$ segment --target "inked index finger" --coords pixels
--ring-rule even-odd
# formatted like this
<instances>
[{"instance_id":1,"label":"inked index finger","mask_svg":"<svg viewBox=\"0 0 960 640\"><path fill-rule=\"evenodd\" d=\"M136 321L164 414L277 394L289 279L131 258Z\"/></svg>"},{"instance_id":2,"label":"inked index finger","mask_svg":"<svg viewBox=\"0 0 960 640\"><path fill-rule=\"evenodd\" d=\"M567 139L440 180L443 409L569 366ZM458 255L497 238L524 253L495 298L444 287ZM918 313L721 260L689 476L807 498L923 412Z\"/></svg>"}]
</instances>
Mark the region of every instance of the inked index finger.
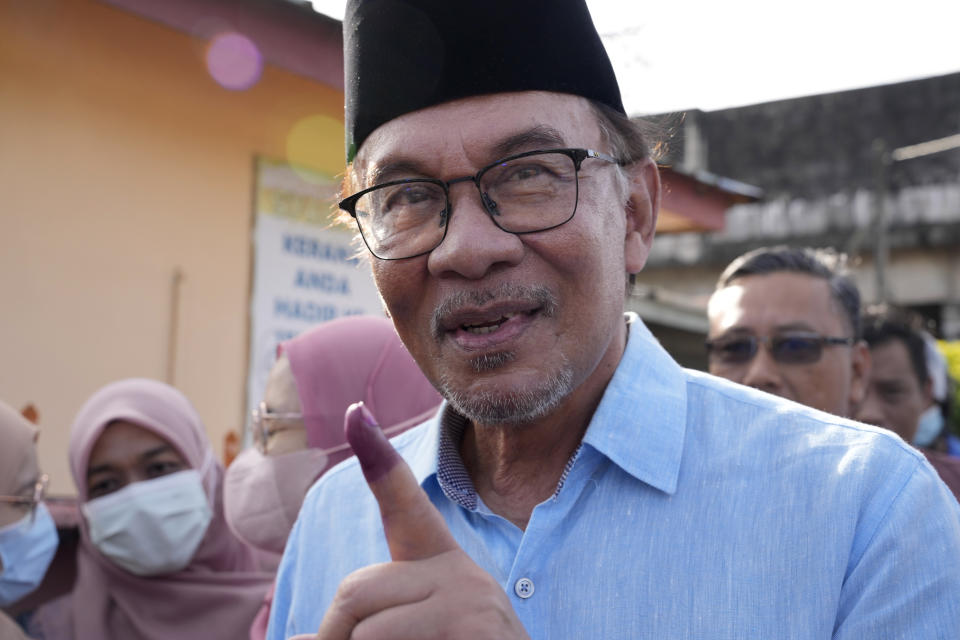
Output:
<instances>
[{"instance_id":1,"label":"inked index finger","mask_svg":"<svg viewBox=\"0 0 960 640\"><path fill-rule=\"evenodd\" d=\"M345 418L346 436L356 455L368 484L378 503L391 557L394 561L426 559L459 548L441 515L423 491L406 462L400 457L363 403L359 402L349 406Z\"/></svg>"}]
</instances>

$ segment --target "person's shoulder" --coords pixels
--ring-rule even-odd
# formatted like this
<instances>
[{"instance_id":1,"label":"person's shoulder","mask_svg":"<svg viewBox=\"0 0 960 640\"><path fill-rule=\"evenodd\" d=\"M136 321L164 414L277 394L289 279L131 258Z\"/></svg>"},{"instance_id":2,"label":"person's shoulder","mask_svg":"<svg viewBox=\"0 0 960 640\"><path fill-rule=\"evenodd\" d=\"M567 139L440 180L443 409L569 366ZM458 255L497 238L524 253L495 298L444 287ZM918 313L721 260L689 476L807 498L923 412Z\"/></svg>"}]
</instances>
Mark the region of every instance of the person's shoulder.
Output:
<instances>
[{"instance_id":1,"label":"person's shoulder","mask_svg":"<svg viewBox=\"0 0 960 640\"><path fill-rule=\"evenodd\" d=\"M923 453L934 469L956 498L960 501L960 458L955 457L948 454L937 451L924 449Z\"/></svg>"},{"instance_id":2,"label":"person's shoulder","mask_svg":"<svg viewBox=\"0 0 960 640\"><path fill-rule=\"evenodd\" d=\"M688 382L688 425L695 429L735 431L741 445L770 453L781 452L785 455L817 454L825 457L826 464L837 464L840 458L848 465L867 460L884 460L910 469L923 463L923 455L891 431L825 412L699 371L685 370Z\"/></svg>"}]
</instances>

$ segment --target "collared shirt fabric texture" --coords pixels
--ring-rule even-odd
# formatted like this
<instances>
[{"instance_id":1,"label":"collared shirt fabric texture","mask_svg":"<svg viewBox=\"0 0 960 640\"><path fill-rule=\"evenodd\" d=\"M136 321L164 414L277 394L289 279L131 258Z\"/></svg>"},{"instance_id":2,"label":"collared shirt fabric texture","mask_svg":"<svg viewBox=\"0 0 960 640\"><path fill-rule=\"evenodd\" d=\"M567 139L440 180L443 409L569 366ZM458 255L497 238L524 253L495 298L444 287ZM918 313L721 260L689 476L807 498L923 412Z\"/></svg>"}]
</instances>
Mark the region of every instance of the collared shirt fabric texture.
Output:
<instances>
[{"instance_id":1,"label":"collared shirt fabric texture","mask_svg":"<svg viewBox=\"0 0 960 640\"><path fill-rule=\"evenodd\" d=\"M458 458L456 443L464 421L445 405L437 417L393 440L464 550L501 584L532 639L833 639L956 638L960 624L960 506L922 455L891 433L820 412L704 374L679 368L640 321L633 321L625 353L555 494L535 508L525 531L490 511L476 493ZM280 565L268 639L316 632L341 580L355 569L390 560L377 507L354 458L326 473L308 493Z\"/></svg>"}]
</instances>

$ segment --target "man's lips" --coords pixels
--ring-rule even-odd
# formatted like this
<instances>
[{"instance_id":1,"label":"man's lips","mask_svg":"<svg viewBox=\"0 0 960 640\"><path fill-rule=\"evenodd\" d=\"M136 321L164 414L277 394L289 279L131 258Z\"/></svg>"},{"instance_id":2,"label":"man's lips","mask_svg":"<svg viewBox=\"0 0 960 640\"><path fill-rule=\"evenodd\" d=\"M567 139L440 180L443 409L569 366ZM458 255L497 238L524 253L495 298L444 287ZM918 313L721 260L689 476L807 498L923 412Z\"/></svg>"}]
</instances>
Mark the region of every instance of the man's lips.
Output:
<instances>
[{"instance_id":1,"label":"man's lips","mask_svg":"<svg viewBox=\"0 0 960 640\"><path fill-rule=\"evenodd\" d=\"M506 313L498 320L491 322L486 322L475 324L467 324L461 325L461 328L466 331L475 335L481 335L493 332L506 322L517 315L517 313Z\"/></svg>"},{"instance_id":2,"label":"man's lips","mask_svg":"<svg viewBox=\"0 0 960 640\"><path fill-rule=\"evenodd\" d=\"M539 310L539 306L534 306L527 304L506 304L502 303L491 307L480 309L466 309L453 313L442 319L440 326L441 331L445 333L464 331L477 335L491 333L510 320L518 316L531 316Z\"/></svg>"},{"instance_id":3,"label":"man's lips","mask_svg":"<svg viewBox=\"0 0 960 640\"><path fill-rule=\"evenodd\" d=\"M464 346L469 345L480 346L481 342L488 343L499 332L499 339L507 339L513 335L517 335L538 316L550 317L555 314L558 305L555 297L546 287L519 285L515 283L505 283L493 289L478 291L459 291L442 301L434 311L431 321L433 335L439 340L453 337Z\"/></svg>"},{"instance_id":4,"label":"man's lips","mask_svg":"<svg viewBox=\"0 0 960 640\"><path fill-rule=\"evenodd\" d=\"M461 349L474 353L492 350L500 350L506 348L519 338L532 326L539 314L539 307L530 310L520 311L508 311L491 315L484 314L484 319L476 320L460 323L445 332L445 336Z\"/></svg>"}]
</instances>

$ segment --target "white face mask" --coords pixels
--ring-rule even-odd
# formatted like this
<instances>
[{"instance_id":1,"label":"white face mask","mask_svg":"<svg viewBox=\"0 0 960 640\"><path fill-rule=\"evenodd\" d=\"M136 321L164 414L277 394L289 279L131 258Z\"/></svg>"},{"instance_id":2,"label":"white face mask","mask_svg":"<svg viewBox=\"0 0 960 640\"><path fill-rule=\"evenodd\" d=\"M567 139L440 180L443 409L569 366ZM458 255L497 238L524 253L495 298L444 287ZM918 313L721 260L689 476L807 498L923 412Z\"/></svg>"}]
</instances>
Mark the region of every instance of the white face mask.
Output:
<instances>
[{"instance_id":1,"label":"white face mask","mask_svg":"<svg viewBox=\"0 0 960 640\"><path fill-rule=\"evenodd\" d=\"M118 491L89 501L81 507L88 525L92 542L97 549L117 565L136 575L149 576L175 572L187 566L197 550L212 519L212 513L198 470L190 469L146 481L135 482Z\"/></svg>"},{"instance_id":2,"label":"white face mask","mask_svg":"<svg viewBox=\"0 0 960 640\"><path fill-rule=\"evenodd\" d=\"M310 449L273 456L265 456L252 446L240 454L227 469L224 487L224 511L228 524L237 536L249 544L263 550L282 553L288 536L294 524L306 492L315 480L327 467L329 456L323 449Z\"/></svg>"},{"instance_id":3,"label":"white face mask","mask_svg":"<svg viewBox=\"0 0 960 640\"><path fill-rule=\"evenodd\" d=\"M46 506L41 503L36 506L36 511L32 522L29 514L20 520L0 529L0 560L2 564L0 571L0 606L7 606L33 591L41 582L56 552L59 540L55 524Z\"/></svg>"},{"instance_id":4,"label":"white face mask","mask_svg":"<svg viewBox=\"0 0 960 640\"><path fill-rule=\"evenodd\" d=\"M918 421L918 427L913 439L913 444L918 447L927 447L931 445L940 434L943 428L944 421L940 407L934 404L921 414Z\"/></svg>"}]
</instances>

